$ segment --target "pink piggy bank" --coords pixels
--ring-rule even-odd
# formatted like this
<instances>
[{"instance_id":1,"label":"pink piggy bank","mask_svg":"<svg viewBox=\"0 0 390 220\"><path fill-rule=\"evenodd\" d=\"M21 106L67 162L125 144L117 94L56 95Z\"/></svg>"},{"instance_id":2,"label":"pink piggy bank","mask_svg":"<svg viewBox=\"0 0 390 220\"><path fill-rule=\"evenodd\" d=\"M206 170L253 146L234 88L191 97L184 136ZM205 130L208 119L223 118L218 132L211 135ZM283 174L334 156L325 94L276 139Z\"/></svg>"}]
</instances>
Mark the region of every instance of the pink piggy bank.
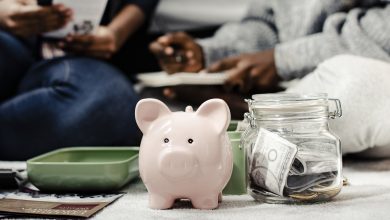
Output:
<instances>
[{"instance_id":1,"label":"pink piggy bank","mask_svg":"<svg viewBox=\"0 0 390 220\"><path fill-rule=\"evenodd\" d=\"M218 202L222 200L221 193L231 176L233 167L232 149L226 131L230 121L230 111L226 103L219 99L212 99L204 102L195 113L190 105L184 112L171 112L165 104L155 99L144 99L138 102L135 112L136 121L143 134L139 155L139 168L141 177L149 193L149 207L155 209L167 209L172 207L176 199L189 199L195 208L204 209L214 209L218 207Z\"/></svg>"}]
</instances>

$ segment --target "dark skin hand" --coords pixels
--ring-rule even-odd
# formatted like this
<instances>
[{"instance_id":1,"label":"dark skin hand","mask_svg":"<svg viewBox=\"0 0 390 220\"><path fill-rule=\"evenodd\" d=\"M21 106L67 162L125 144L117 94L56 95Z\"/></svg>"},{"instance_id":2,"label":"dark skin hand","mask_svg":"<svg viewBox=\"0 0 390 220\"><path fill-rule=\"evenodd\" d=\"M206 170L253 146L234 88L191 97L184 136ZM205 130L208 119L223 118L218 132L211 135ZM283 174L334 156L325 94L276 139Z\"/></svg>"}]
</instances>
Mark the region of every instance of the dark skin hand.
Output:
<instances>
[{"instance_id":1,"label":"dark skin hand","mask_svg":"<svg viewBox=\"0 0 390 220\"><path fill-rule=\"evenodd\" d=\"M167 34L159 38L155 41L151 43L149 47L151 51L157 58L162 69L168 73L171 74L179 72L197 72L204 68L203 59L203 55L202 48L195 41L192 37L187 34L183 32L176 32Z\"/></svg>"},{"instance_id":2,"label":"dark skin hand","mask_svg":"<svg viewBox=\"0 0 390 220\"><path fill-rule=\"evenodd\" d=\"M137 6L130 4L121 10L119 14L106 26L100 26L92 33L80 35L80 34L69 35L66 39L58 43L58 47L68 52L71 52L76 54L89 56L102 59L109 59L119 50L126 41L144 22L144 15L140 8Z\"/></svg>"},{"instance_id":3,"label":"dark skin hand","mask_svg":"<svg viewBox=\"0 0 390 220\"><path fill-rule=\"evenodd\" d=\"M73 13L70 9L61 4L57 4L57 5L41 7L21 6L20 9L10 12L0 20L0 26L12 33L18 36L23 37L28 37L43 33L61 28L71 20Z\"/></svg>"},{"instance_id":4,"label":"dark skin hand","mask_svg":"<svg viewBox=\"0 0 390 220\"><path fill-rule=\"evenodd\" d=\"M115 35L108 27L101 26L92 34L78 35L74 35L68 36L65 40L58 43L59 48L61 48L68 52L71 52L77 54L90 56L98 58L107 59L111 57L118 49L117 41Z\"/></svg>"},{"instance_id":5,"label":"dark skin hand","mask_svg":"<svg viewBox=\"0 0 390 220\"><path fill-rule=\"evenodd\" d=\"M232 115L235 118L242 119L243 113L247 111L247 105L244 101L245 98L250 97L251 94L262 93L277 92L282 90L277 84L282 80L277 74L274 59L274 50L268 50L262 52L247 54L226 58L211 65L207 70L209 72L226 72L229 76L225 83L224 88L216 86L180 86L172 88L166 88L163 92L167 98L190 102L195 105L200 104L208 99L215 98L220 98L225 100L231 109ZM237 88L240 92L232 92Z\"/></svg>"},{"instance_id":6,"label":"dark skin hand","mask_svg":"<svg viewBox=\"0 0 390 220\"><path fill-rule=\"evenodd\" d=\"M273 92L280 91L279 82L282 80L277 73L274 57L274 49L264 51L255 53L244 54L237 56L225 58L209 66L206 72L222 72L226 71L228 78L225 83L225 85L228 91L229 91L237 87L239 92L243 94Z\"/></svg>"},{"instance_id":7,"label":"dark skin hand","mask_svg":"<svg viewBox=\"0 0 390 220\"><path fill-rule=\"evenodd\" d=\"M282 90L278 85L281 80L277 73L274 58L274 50L273 49L265 51L225 58L209 66L207 72L213 73L214 72L226 72L229 76L225 83L225 92L232 94L232 91L238 90L239 94L248 95L258 93L264 93L277 92ZM164 91L164 95L169 98L175 98L180 91L178 88L166 88ZM211 99L214 94L209 93Z\"/></svg>"}]
</instances>

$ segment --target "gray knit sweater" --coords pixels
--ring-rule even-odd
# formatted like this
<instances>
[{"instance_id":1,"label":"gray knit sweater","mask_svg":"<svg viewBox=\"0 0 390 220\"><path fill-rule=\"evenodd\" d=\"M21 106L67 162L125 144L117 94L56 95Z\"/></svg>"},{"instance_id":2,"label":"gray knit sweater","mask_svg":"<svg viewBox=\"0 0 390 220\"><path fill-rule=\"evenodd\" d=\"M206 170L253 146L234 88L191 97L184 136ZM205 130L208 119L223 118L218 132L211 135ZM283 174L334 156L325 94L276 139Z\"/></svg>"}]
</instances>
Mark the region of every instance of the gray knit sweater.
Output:
<instances>
[{"instance_id":1,"label":"gray knit sweater","mask_svg":"<svg viewBox=\"0 0 390 220\"><path fill-rule=\"evenodd\" d=\"M271 48L275 48L275 58L278 74L286 80L302 77L314 69L318 64L326 59L339 54L352 54L374 58L390 62L390 6L389 1L383 0L257 0L252 2L244 19L240 22L227 24L221 27L213 37L197 40L204 50L206 66L224 57L245 53L260 51Z\"/></svg>"}]
</instances>

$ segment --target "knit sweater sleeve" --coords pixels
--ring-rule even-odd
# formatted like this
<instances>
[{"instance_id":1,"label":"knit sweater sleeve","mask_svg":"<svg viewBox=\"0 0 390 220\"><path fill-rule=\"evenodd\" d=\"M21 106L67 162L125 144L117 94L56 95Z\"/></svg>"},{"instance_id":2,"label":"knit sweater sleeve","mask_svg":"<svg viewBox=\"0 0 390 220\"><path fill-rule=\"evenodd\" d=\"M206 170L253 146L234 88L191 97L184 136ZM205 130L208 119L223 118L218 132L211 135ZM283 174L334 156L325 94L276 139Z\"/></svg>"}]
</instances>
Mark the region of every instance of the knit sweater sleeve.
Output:
<instances>
[{"instance_id":1,"label":"knit sweater sleeve","mask_svg":"<svg viewBox=\"0 0 390 220\"><path fill-rule=\"evenodd\" d=\"M388 18L390 17L390 5L383 7L378 7L367 9L354 9L346 13L337 13L329 17L324 24L323 31L318 33L306 36L278 44L275 49L275 58L278 74L286 80L302 77L313 70L318 64L326 59L339 54L351 54L374 58L386 61L390 61L390 43L389 39L390 33L390 26Z\"/></svg>"},{"instance_id":2,"label":"knit sweater sleeve","mask_svg":"<svg viewBox=\"0 0 390 220\"><path fill-rule=\"evenodd\" d=\"M240 54L245 53L260 51L274 47L278 40L273 17L272 11L268 10L269 8L267 1L254 1L251 5L246 15L242 21L238 22L225 24L218 30L213 37L202 39L198 39L197 43L202 47L204 55L204 60L207 67L214 62L223 58Z\"/></svg>"}]
</instances>

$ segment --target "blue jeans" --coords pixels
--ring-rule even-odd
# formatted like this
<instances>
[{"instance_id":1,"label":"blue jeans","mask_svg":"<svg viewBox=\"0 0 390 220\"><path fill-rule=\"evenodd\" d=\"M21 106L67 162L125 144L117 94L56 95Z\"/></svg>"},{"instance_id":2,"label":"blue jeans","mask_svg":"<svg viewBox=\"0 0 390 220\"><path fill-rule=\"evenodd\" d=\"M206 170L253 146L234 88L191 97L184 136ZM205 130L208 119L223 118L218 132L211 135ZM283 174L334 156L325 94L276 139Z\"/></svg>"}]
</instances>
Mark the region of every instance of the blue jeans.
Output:
<instances>
[{"instance_id":1,"label":"blue jeans","mask_svg":"<svg viewBox=\"0 0 390 220\"><path fill-rule=\"evenodd\" d=\"M140 133L135 123L134 114L135 105L138 99L131 83L115 68L102 61L81 57L66 57L36 62L28 48L20 41L8 33L0 31L0 160L24 160L39 154L58 148L68 146L79 146L134 145L139 143Z\"/></svg>"}]
</instances>

